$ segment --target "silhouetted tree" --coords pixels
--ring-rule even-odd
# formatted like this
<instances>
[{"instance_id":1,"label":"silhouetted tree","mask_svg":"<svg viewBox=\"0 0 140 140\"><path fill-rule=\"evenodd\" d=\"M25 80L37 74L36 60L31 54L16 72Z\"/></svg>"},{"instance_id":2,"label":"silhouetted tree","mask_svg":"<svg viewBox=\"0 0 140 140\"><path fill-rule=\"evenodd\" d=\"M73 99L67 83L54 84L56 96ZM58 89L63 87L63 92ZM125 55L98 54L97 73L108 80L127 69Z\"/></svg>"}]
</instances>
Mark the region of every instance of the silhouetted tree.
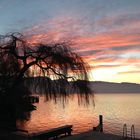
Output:
<instances>
[{"instance_id":1,"label":"silhouetted tree","mask_svg":"<svg viewBox=\"0 0 140 140\"><path fill-rule=\"evenodd\" d=\"M39 76L40 77L49 77L53 79L62 79L67 82L70 81L75 81L78 79L87 81L88 79L87 72L87 68L89 68L84 62L81 57L80 57L75 53L71 51L68 43L63 42L59 43L45 44L29 44L25 41L23 36L22 35L18 33L14 33L14 34L7 35L5 36L1 36L0 40L0 57L1 61L0 66L0 75L3 77L8 77L3 79L8 80L9 80L9 82L5 82L10 84L8 88L13 88L18 87L23 81L25 77ZM57 86L50 86L49 88L53 87L53 90L58 90ZM45 81L47 85L48 83L50 83ZM63 86L65 85L64 83ZM7 89L7 84L6 87ZM6 86L1 86L4 87Z\"/></svg>"},{"instance_id":2,"label":"silhouetted tree","mask_svg":"<svg viewBox=\"0 0 140 140\"><path fill-rule=\"evenodd\" d=\"M69 46L69 43L64 42L47 44L32 44L28 43L20 33L14 33L9 35L0 36L0 99L1 97L0 103L4 98L4 103L7 108L10 106L11 110L16 114L17 111L24 110L33 109L33 106L32 106L24 100L26 96L30 95L31 93L28 87L32 85L32 88L37 89L37 86L40 85L40 87L46 91L46 95L47 99L53 98L55 99L59 96L66 96L67 91L66 88L70 84L70 86L75 86L80 87L81 85L78 81L71 84L69 82L79 80L84 80L84 84L82 83L82 89L83 93L80 91L82 97L84 96L88 102L88 96L90 92L87 82L88 80L88 75L87 75L89 67L76 53L72 52ZM28 77L38 77L36 78L32 78L32 80ZM15 110L13 111L13 107Z\"/></svg>"}]
</instances>

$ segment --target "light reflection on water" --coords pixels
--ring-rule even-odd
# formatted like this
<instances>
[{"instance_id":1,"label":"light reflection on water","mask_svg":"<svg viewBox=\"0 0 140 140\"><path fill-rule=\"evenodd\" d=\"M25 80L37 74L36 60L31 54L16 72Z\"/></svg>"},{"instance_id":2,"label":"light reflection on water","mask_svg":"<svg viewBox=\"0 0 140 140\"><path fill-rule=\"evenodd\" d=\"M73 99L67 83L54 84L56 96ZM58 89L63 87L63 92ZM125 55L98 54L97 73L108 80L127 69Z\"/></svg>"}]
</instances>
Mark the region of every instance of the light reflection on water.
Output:
<instances>
[{"instance_id":1,"label":"light reflection on water","mask_svg":"<svg viewBox=\"0 0 140 140\"><path fill-rule=\"evenodd\" d=\"M98 124L98 117L101 113L103 115L104 127L104 131L108 133L113 133L120 135L122 135L123 124L126 123L128 127L128 131L133 123L135 126L136 136L140 138L140 94L95 94L94 99L95 103L95 107L93 104L91 99L91 104L88 106L81 105L79 106L77 102L77 96L70 98L65 107L63 106L62 102L57 101L57 104L54 103L54 101L45 102L44 97L40 97L40 102L37 106L37 110L32 112L31 119L23 124L18 124L20 128L25 129L30 131L28 132L35 132L43 130L45 130L57 127L67 124L72 124L73 126L73 133L78 133L86 131L91 129Z\"/></svg>"}]
</instances>

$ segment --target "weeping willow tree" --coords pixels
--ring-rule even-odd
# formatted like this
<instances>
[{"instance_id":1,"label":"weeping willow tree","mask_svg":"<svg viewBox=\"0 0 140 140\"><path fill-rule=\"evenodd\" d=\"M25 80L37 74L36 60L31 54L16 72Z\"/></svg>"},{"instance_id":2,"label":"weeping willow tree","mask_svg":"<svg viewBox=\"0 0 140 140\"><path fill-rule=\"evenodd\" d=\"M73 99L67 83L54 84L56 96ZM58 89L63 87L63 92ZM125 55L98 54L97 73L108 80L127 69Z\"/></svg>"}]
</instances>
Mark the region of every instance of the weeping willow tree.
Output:
<instances>
[{"instance_id":1,"label":"weeping willow tree","mask_svg":"<svg viewBox=\"0 0 140 140\"><path fill-rule=\"evenodd\" d=\"M15 116L15 118L21 116L21 112L28 111L33 109L33 107L30 103L25 100L25 97L29 96L33 92L38 91L39 93L42 92L46 95L46 100L53 99L57 100L57 97L61 97L65 98L71 91L67 89L72 89L80 94L78 94L79 101L83 101L89 102L90 91L88 85L88 73L89 67L82 59L82 58L75 53L71 51L69 43L62 42L58 43L44 44L33 44L29 43L20 33L12 33L14 34L2 35L0 37L0 103L4 103L5 109L0 108L0 110L8 110L10 106L11 111ZM20 114L19 116L16 114ZM11 116L11 114L8 115ZM14 107L14 112L13 110Z\"/></svg>"},{"instance_id":2,"label":"weeping willow tree","mask_svg":"<svg viewBox=\"0 0 140 140\"><path fill-rule=\"evenodd\" d=\"M88 71L89 67L82 59L82 58L75 53L71 51L71 50L68 43L63 42L59 43L45 44L31 44L27 43L27 42L22 35L18 33L13 34L2 36L0 38L0 60L1 58L0 67L0 76L5 76L5 79L10 81L10 83L7 81L5 82L11 85L7 88L7 84L6 87L7 89L13 89L18 86L23 82L25 78L30 77L49 77L47 78L38 78L38 82L40 82L43 87L41 88L46 88L47 92L46 95L48 98L53 96L56 97L55 93L66 93L66 89L63 87L72 81L80 80L84 81L85 87L86 88L81 87L80 89L80 85L79 82L75 82L74 86L77 85L82 92L88 95L89 91L87 87L86 81L88 81ZM63 84L62 88L59 86L62 82ZM50 79L54 79L52 80L56 82L50 82ZM3 85L1 89L2 91L4 86ZM45 81L45 86L44 84ZM32 84L35 85L37 84Z\"/></svg>"}]
</instances>

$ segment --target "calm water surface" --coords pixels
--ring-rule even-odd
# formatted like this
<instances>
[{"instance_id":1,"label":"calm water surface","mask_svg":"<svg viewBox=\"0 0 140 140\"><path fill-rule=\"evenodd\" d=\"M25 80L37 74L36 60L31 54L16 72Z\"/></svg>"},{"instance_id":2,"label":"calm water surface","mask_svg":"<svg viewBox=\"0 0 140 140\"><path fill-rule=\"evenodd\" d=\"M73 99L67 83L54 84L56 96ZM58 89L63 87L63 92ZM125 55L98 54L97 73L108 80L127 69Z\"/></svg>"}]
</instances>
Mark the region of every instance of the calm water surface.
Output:
<instances>
[{"instance_id":1,"label":"calm water surface","mask_svg":"<svg viewBox=\"0 0 140 140\"><path fill-rule=\"evenodd\" d=\"M43 130L45 130L57 127L67 124L72 124L73 126L73 133L78 133L86 131L91 129L98 124L98 117L101 113L102 114L104 118L104 131L108 133L119 134L117 135L122 135L123 124L126 123L129 131L133 123L135 125L136 137L140 137L140 94L95 94L94 99L95 103L95 107L93 104L92 99L90 105L88 106L81 105L79 106L77 102L77 96L75 95L74 97L70 97L65 107L63 106L62 102L57 101L56 105L54 101L44 102L44 97L40 97L40 102L37 106L37 110L33 111L31 115L31 119L23 124L18 123L19 127L25 129L30 131L28 132L35 132Z\"/></svg>"}]
</instances>

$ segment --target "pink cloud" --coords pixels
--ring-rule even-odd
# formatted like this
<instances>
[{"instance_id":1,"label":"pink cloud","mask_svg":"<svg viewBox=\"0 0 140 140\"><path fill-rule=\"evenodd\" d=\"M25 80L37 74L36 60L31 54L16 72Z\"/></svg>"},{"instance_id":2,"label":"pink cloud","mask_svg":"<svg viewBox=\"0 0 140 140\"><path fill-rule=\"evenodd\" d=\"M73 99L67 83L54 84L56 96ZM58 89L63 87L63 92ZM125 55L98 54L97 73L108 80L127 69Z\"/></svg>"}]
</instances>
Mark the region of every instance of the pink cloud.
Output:
<instances>
[{"instance_id":1,"label":"pink cloud","mask_svg":"<svg viewBox=\"0 0 140 140\"><path fill-rule=\"evenodd\" d=\"M75 44L76 47L79 48L79 46L82 46L82 48L86 48L87 51L87 46L91 47L88 49L100 49L115 47L125 46L132 45L140 45L140 34L121 34L113 33L107 32L109 33L105 33L94 36L86 37L80 37L73 40Z\"/></svg>"},{"instance_id":2,"label":"pink cloud","mask_svg":"<svg viewBox=\"0 0 140 140\"><path fill-rule=\"evenodd\" d=\"M45 43L65 41L70 41L72 45L71 44L72 49L82 56L85 59L90 63L97 63L100 65L100 63L105 63L112 64L113 62L117 62L121 63L119 65L125 64L129 65L131 63L135 63L133 64L139 63L137 58L124 58L120 55L131 52L140 52L140 32L135 32L134 28L135 29L136 29L140 26L140 22L139 18L135 17L136 18L129 18L129 17L122 19L124 18L116 17L106 17L100 20L94 22L97 22L99 27L102 26L109 30L100 31L95 33L90 32L88 35L88 31L93 29L94 31L94 24L84 22L84 20L83 19L79 19L72 17L61 17L47 21L43 21L43 22L28 29L22 32L27 36L29 44L30 43ZM117 22L120 25L116 25ZM104 68L101 66L97 66L100 67ZM110 27L110 29L107 28Z\"/></svg>"}]
</instances>

